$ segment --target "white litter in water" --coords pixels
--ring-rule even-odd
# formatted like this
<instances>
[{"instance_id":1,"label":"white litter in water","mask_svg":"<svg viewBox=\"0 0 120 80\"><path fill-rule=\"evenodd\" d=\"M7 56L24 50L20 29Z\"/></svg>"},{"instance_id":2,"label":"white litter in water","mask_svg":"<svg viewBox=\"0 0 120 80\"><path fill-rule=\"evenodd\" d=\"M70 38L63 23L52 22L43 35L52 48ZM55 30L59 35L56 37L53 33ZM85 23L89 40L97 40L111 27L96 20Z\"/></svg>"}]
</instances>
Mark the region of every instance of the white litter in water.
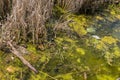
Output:
<instances>
[{"instance_id":1,"label":"white litter in water","mask_svg":"<svg viewBox=\"0 0 120 80\"><path fill-rule=\"evenodd\" d=\"M98 39L102 39L100 37L96 35L92 35L93 38Z\"/></svg>"}]
</instances>

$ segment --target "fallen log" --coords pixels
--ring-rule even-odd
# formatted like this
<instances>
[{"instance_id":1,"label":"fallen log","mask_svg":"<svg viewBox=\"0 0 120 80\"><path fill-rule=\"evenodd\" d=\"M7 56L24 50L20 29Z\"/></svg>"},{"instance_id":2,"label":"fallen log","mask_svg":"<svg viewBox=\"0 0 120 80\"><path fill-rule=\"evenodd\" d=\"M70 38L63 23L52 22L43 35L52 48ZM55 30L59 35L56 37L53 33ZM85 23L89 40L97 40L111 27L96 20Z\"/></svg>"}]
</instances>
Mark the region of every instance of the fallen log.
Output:
<instances>
[{"instance_id":1,"label":"fallen log","mask_svg":"<svg viewBox=\"0 0 120 80\"><path fill-rule=\"evenodd\" d=\"M19 58L23 63L25 65L29 68L36 73L38 73L38 72L28 61L24 59L24 57L20 54L19 53L15 47L14 47L10 41L7 42L7 43L11 48L12 49L11 52Z\"/></svg>"}]
</instances>

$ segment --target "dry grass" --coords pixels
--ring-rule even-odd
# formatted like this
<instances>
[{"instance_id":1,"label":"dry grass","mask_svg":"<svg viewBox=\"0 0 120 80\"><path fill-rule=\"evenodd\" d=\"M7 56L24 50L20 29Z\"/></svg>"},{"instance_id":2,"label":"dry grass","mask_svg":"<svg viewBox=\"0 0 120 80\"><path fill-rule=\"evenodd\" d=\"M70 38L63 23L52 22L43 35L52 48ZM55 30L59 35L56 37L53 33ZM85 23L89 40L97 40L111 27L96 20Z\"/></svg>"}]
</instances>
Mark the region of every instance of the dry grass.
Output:
<instances>
[{"instance_id":1,"label":"dry grass","mask_svg":"<svg viewBox=\"0 0 120 80\"><path fill-rule=\"evenodd\" d=\"M50 18L50 17L52 13L53 4L53 0L12 0L12 8L11 12L9 16L7 16L7 20L3 22L1 30L0 36L1 34L1 39L5 41L12 40L18 43L19 42L23 41L27 41L35 43L37 43L41 42L42 39L43 41L46 36L46 30L45 23L48 18ZM0 0L0 1L4 1L5 0ZM0 5L2 5L1 3Z\"/></svg>"},{"instance_id":2,"label":"dry grass","mask_svg":"<svg viewBox=\"0 0 120 80\"><path fill-rule=\"evenodd\" d=\"M70 12L75 12L73 13L81 11L85 13L88 9L92 12L96 12L94 11L100 7L106 6L106 4L114 3L115 2L120 0L57 0L57 5Z\"/></svg>"},{"instance_id":3,"label":"dry grass","mask_svg":"<svg viewBox=\"0 0 120 80\"><path fill-rule=\"evenodd\" d=\"M86 0L57 0L57 5L70 12L78 12L79 10Z\"/></svg>"}]
</instances>

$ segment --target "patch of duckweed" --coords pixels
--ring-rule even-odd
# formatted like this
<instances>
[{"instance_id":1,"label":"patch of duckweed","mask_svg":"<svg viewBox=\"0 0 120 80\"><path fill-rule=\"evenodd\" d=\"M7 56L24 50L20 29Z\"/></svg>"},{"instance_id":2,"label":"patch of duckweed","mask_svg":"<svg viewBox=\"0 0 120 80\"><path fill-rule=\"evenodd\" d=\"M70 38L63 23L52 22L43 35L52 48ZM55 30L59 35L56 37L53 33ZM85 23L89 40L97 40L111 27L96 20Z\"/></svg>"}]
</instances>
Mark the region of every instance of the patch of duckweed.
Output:
<instances>
[{"instance_id":1,"label":"patch of duckweed","mask_svg":"<svg viewBox=\"0 0 120 80\"><path fill-rule=\"evenodd\" d=\"M71 15L73 16L71 16L67 19L72 18L72 21L74 22L69 23L69 25L72 29L73 27L73 30L81 36L88 34L87 33L86 28L89 22L89 20L88 22L89 16L87 17L83 15L77 16ZM87 20L87 18L88 18L88 19Z\"/></svg>"},{"instance_id":2,"label":"patch of duckweed","mask_svg":"<svg viewBox=\"0 0 120 80\"><path fill-rule=\"evenodd\" d=\"M76 48L76 52L82 55L86 54L85 53L85 50L81 48Z\"/></svg>"},{"instance_id":3,"label":"patch of duckweed","mask_svg":"<svg viewBox=\"0 0 120 80\"><path fill-rule=\"evenodd\" d=\"M106 49L107 47L101 40L96 46L97 49L102 50Z\"/></svg>"},{"instance_id":4,"label":"patch of duckweed","mask_svg":"<svg viewBox=\"0 0 120 80\"><path fill-rule=\"evenodd\" d=\"M56 76L55 77L55 78L65 80L74 80L72 76L72 73L66 73L68 74L63 74Z\"/></svg>"},{"instance_id":5,"label":"patch of duckweed","mask_svg":"<svg viewBox=\"0 0 120 80\"><path fill-rule=\"evenodd\" d=\"M119 58L120 56L120 48L117 46L116 45L113 49L113 53L115 56L115 57Z\"/></svg>"},{"instance_id":6,"label":"patch of duckweed","mask_svg":"<svg viewBox=\"0 0 120 80\"><path fill-rule=\"evenodd\" d=\"M117 39L116 39L111 36L105 36L100 40L104 43L111 44L115 44L117 41Z\"/></svg>"},{"instance_id":7,"label":"patch of duckweed","mask_svg":"<svg viewBox=\"0 0 120 80\"><path fill-rule=\"evenodd\" d=\"M104 74L100 74L102 75L97 75L97 80L115 80L115 78L109 74L108 75Z\"/></svg>"}]
</instances>

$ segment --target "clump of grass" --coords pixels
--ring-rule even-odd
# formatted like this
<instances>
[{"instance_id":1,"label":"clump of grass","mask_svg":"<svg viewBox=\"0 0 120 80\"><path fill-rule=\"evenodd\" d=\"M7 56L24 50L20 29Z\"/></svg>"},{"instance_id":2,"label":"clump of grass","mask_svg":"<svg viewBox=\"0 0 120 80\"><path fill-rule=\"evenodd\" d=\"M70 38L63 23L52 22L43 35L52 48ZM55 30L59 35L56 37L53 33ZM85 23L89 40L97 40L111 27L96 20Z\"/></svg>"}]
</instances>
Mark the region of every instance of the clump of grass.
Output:
<instances>
[{"instance_id":1,"label":"clump of grass","mask_svg":"<svg viewBox=\"0 0 120 80\"><path fill-rule=\"evenodd\" d=\"M120 2L116 0L58 0L56 1L57 5L58 6L59 6L63 9L68 11L69 12L77 13L75 12L79 13L77 12L82 13L87 13L87 14L91 13L95 13L97 11L95 10L100 10L100 9L108 6L108 4L113 4L117 2L118 3Z\"/></svg>"},{"instance_id":2,"label":"clump of grass","mask_svg":"<svg viewBox=\"0 0 120 80\"><path fill-rule=\"evenodd\" d=\"M57 5L70 12L77 12L81 7L84 2L84 0L57 0Z\"/></svg>"},{"instance_id":3,"label":"clump of grass","mask_svg":"<svg viewBox=\"0 0 120 80\"><path fill-rule=\"evenodd\" d=\"M19 42L24 42L28 41L26 42L38 43L42 41L40 40L44 40L46 37L46 30L45 23L47 19L49 19L52 13L53 4L53 0L39 0L41 1L37 0L12 0L12 4L11 2L12 7L10 15L8 16L7 17L3 24L2 23L2 28L0 29L1 31L0 35L2 40L6 41L7 40L12 40L18 43ZM2 2L5 0L1 0Z\"/></svg>"}]
</instances>

